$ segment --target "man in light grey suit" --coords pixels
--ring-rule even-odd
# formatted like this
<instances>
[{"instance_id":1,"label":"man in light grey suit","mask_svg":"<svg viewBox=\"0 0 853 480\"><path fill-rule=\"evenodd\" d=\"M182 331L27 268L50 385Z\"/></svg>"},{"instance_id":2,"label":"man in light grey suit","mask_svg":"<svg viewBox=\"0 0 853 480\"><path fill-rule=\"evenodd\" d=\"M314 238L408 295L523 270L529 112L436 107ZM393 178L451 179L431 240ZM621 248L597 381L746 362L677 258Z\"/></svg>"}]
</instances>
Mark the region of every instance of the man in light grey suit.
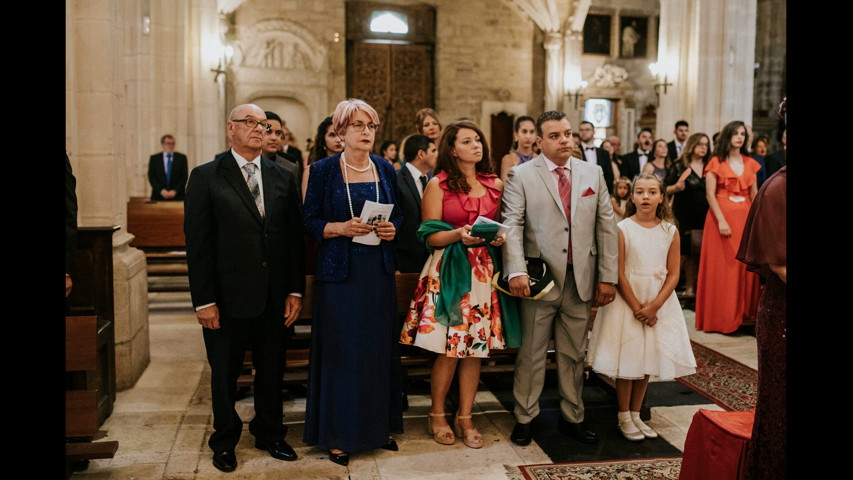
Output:
<instances>
[{"instance_id":1,"label":"man in light grey suit","mask_svg":"<svg viewBox=\"0 0 853 480\"><path fill-rule=\"evenodd\" d=\"M522 297L530 297L530 283L524 257L541 258L553 276L555 286L539 300L521 300L522 342L516 360L513 390L517 423L510 438L517 445L528 445L532 438L531 422L539 413L539 399L544 383L547 349L552 333L555 341L561 416L558 426L560 432L586 443L597 443L598 436L584 427L584 408L581 394L583 383L588 331L589 310L593 302L600 306L612 302L616 293L618 250L616 225L608 191L601 167L572 157L574 145L571 125L564 112L548 111L539 116L536 126L541 155L535 159L512 168L509 172L503 194L502 222L511 227L503 250L504 270L512 294Z\"/></svg>"}]
</instances>

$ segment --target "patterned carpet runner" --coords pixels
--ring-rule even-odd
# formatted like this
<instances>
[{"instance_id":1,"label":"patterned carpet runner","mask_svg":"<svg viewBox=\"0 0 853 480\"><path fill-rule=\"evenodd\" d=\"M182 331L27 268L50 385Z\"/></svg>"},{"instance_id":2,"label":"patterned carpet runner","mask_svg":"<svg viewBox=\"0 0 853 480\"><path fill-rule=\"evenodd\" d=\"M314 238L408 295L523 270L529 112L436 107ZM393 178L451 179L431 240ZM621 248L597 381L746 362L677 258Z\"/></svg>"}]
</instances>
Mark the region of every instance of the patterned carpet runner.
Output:
<instances>
[{"instance_id":1,"label":"patterned carpet runner","mask_svg":"<svg viewBox=\"0 0 853 480\"><path fill-rule=\"evenodd\" d=\"M696 373L692 375L675 379L679 382L689 387L709 399L722 408L729 411L744 411L756 407L756 391L758 378L756 370L695 342L691 341L697 365Z\"/></svg>"},{"instance_id":2,"label":"patterned carpet runner","mask_svg":"<svg viewBox=\"0 0 853 480\"><path fill-rule=\"evenodd\" d=\"M677 480L681 469L681 457L677 458L664 458L574 463L525 465L517 467L518 473L507 471L507 478L514 480L590 480L613 479L670 480Z\"/></svg>"}]
</instances>

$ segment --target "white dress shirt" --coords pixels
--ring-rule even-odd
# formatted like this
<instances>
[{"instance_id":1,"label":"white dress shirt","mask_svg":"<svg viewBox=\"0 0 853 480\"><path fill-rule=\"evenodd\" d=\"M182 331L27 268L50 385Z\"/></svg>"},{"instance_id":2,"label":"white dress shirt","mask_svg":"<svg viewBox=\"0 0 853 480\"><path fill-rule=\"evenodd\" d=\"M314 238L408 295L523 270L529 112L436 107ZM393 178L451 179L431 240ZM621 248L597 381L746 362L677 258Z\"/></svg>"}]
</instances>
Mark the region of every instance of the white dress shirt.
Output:
<instances>
[{"instance_id":1,"label":"white dress shirt","mask_svg":"<svg viewBox=\"0 0 853 480\"><path fill-rule=\"evenodd\" d=\"M424 188L420 180L420 176L426 176L426 173L420 171L417 167L413 166L410 162L405 162L405 166L408 168L414 179L416 187L419 193L421 198L423 197L424 193Z\"/></svg>"}]
</instances>

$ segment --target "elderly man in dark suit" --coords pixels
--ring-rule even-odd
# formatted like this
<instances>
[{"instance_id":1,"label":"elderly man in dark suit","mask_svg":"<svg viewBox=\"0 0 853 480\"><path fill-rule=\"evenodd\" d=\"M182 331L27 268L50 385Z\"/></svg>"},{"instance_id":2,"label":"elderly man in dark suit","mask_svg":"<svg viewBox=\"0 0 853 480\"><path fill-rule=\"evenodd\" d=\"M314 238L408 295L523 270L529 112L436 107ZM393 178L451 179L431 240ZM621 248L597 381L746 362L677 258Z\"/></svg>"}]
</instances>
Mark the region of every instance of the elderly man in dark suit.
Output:
<instances>
[{"instance_id":1,"label":"elderly man in dark suit","mask_svg":"<svg viewBox=\"0 0 853 480\"><path fill-rule=\"evenodd\" d=\"M295 460L297 455L284 439L287 427L283 424L281 383L283 374L284 329L298 318L305 285L303 236L300 199L293 173L260 155L265 131L269 127L263 110L255 105L243 104L230 112L227 128L232 148L193 170L187 188L184 226L192 303L202 330L210 366L214 431L208 442L213 452L213 465L222 471L231 472L238 466L234 451L242 432L242 421L235 409L237 381L246 349L251 349L256 372L254 381L255 415L249 424L249 431L255 438L255 448L266 450L276 459Z\"/></svg>"},{"instance_id":2,"label":"elderly man in dark suit","mask_svg":"<svg viewBox=\"0 0 853 480\"><path fill-rule=\"evenodd\" d=\"M151 155L149 160L148 177L152 190L151 199L156 201L169 200L179 201L184 199L188 173L187 157L183 154L175 151L176 141L174 136L167 134L161 138L162 153Z\"/></svg>"},{"instance_id":3,"label":"elderly man in dark suit","mask_svg":"<svg viewBox=\"0 0 853 480\"><path fill-rule=\"evenodd\" d=\"M406 141L404 154L405 164L396 172L398 186L400 190L400 205L403 211L404 219L398 234L398 241L395 247L397 255L397 265L400 272L405 273L420 273L428 255L426 248L417 238L417 231L421 221L421 202L426 184L430 177L429 172L435 169L437 158L437 148L434 142L424 135L416 134L409 137Z\"/></svg>"}]
</instances>

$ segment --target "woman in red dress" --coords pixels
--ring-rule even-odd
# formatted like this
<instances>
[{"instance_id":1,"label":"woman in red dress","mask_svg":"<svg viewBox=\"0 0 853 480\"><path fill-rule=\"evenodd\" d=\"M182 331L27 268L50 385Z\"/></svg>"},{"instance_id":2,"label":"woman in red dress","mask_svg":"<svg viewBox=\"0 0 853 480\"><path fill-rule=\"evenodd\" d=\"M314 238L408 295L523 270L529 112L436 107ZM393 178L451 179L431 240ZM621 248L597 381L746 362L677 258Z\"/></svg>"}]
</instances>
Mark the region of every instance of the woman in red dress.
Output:
<instances>
[{"instance_id":1,"label":"woman in red dress","mask_svg":"<svg viewBox=\"0 0 853 480\"><path fill-rule=\"evenodd\" d=\"M759 280L757 274L746 271L746 265L735 260L752 200L757 192L756 174L761 168L758 162L747 155L746 142L746 127L742 121L733 121L726 125L721 132L714 156L705 167L706 191L709 207L704 226L695 308L695 328L707 332L731 333L739 328L744 318L755 318L759 294Z\"/></svg>"}]
</instances>

